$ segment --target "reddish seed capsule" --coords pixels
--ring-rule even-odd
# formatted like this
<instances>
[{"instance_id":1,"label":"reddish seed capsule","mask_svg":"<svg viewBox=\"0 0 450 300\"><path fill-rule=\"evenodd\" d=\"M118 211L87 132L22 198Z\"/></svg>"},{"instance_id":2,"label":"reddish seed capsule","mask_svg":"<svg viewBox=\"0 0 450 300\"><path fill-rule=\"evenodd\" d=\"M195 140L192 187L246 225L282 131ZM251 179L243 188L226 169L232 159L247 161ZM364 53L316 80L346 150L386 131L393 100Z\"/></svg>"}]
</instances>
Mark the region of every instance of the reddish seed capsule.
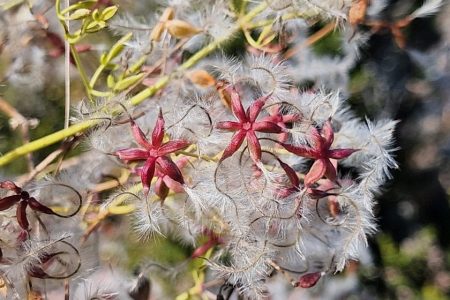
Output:
<instances>
[{"instance_id":1,"label":"reddish seed capsule","mask_svg":"<svg viewBox=\"0 0 450 300\"><path fill-rule=\"evenodd\" d=\"M299 287L306 288L310 288L317 284L317 283L321 277L321 272L315 272L317 273L313 273L307 274L299 278L297 285Z\"/></svg>"}]
</instances>

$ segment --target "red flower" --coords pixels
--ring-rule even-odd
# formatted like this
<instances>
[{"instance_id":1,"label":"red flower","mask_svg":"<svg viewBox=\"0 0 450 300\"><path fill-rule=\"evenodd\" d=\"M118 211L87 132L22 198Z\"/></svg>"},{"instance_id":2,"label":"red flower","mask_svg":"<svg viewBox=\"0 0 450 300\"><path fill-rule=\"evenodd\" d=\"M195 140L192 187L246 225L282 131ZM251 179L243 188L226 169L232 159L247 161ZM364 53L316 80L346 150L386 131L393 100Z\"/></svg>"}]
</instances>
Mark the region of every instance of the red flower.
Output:
<instances>
[{"instance_id":1,"label":"red flower","mask_svg":"<svg viewBox=\"0 0 450 300\"><path fill-rule=\"evenodd\" d=\"M171 179L182 185L184 184L184 180L180 170L168 155L185 148L191 144L189 142L182 140L174 140L162 143L165 134L164 125L164 121L161 110L153 130L151 142L147 139L142 131L134 121L131 121L132 131L135 140L142 148L129 148L116 151L116 155L122 160L126 162L137 161L145 161L144 165L137 169L140 176L144 192L147 195L149 191L151 182L155 174L155 169L158 168L158 170L162 175L166 175Z\"/></svg>"},{"instance_id":2,"label":"red flower","mask_svg":"<svg viewBox=\"0 0 450 300\"><path fill-rule=\"evenodd\" d=\"M330 121L327 121L324 125L320 132L315 128L312 129L312 147L302 146L295 146L283 143L280 144L290 152L303 157L314 159L316 159L311 168L305 177L304 182L307 187L315 183L324 176L332 181L336 180L337 173L335 167L329 159L342 159L348 157L359 149L330 149L331 146L334 140L334 133Z\"/></svg>"},{"instance_id":3,"label":"red flower","mask_svg":"<svg viewBox=\"0 0 450 300\"><path fill-rule=\"evenodd\" d=\"M230 143L224 151L222 156L221 161L233 155L240 147L246 138L251 157L255 163L259 162L261 158L261 146L255 132L274 133L279 133L283 132L283 129L275 123L268 121L256 121L256 120L269 96L262 96L254 101L245 112L241 101L240 96L234 88L230 88L231 106L232 111L238 122L229 121L219 122L216 126L217 128L232 131L236 131Z\"/></svg>"},{"instance_id":4,"label":"red flower","mask_svg":"<svg viewBox=\"0 0 450 300\"><path fill-rule=\"evenodd\" d=\"M156 196L157 194L162 201L167 197L169 190L171 190L177 193L180 193L184 191L183 187L181 186L179 182L175 181L166 174L157 166L155 171L155 175L158 179L156 181L154 189ZM175 162L176 166L180 169L184 168L188 163L189 161L187 157L182 157ZM142 167L134 169L133 173L141 174Z\"/></svg>"},{"instance_id":5,"label":"red flower","mask_svg":"<svg viewBox=\"0 0 450 300\"><path fill-rule=\"evenodd\" d=\"M32 210L47 214L55 215L60 216L51 209L37 201L34 197L30 197L29 193L23 190L11 181L4 181L0 183L0 188L12 191L15 194L8 196L6 196L0 199L0 211L6 210L17 204L16 217L19 225L23 230L28 231L29 229L29 222L27 218L26 212L26 208L29 206Z\"/></svg>"},{"instance_id":6,"label":"red flower","mask_svg":"<svg viewBox=\"0 0 450 300\"><path fill-rule=\"evenodd\" d=\"M267 121L272 122L276 124L281 128L284 129L282 130L287 129L287 125L286 124L292 123L297 121L301 118L299 114L282 114L281 108L280 105L276 105L269 113L269 115L261 119L261 121ZM281 142L285 142L288 138L288 132L283 132L280 134L279 141Z\"/></svg>"}]
</instances>

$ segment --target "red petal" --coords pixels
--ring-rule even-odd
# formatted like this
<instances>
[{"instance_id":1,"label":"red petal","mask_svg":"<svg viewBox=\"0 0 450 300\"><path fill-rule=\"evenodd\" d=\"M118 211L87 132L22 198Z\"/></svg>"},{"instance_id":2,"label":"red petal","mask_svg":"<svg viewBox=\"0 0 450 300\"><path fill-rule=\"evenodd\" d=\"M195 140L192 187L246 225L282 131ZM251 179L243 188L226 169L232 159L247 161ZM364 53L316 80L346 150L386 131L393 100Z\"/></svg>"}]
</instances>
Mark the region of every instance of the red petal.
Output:
<instances>
[{"instance_id":1,"label":"red petal","mask_svg":"<svg viewBox=\"0 0 450 300\"><path fill-rule=\"evenodd\" d=\"M252 130L247 132L247 141L251 158L255 162L259 162L261 159L261 146L257 137L254 131Z\"/></svg>"},{"instance_id":2,"label":"red petal","mask_svg":"<svg viewBox=\"0 0 450 300\"><path fill-rule=\"evenodd\" d=\"M298 146L294 146L289 144L281 143L281 144L286 150L299 156L301 156L307 158L316 158L317 156L313 148Z\"/></svg>"},{"instance_id":3,"label":"red petal","mask_svg":"<svg viewBox=\"0 0 450 300\"><path fill-rule=\"evenodd\" d=\"M168 188L176 193L180 193L184 192L184 189L182 185L178 182L174 180L168 176L164 176L163 179L164 183L166 184Z\"/></svg>"},{"instance_id":4,"label":"red petal","mask_svg":"<svg viewBox=\"0 0 450 300\"><path fill-rule=\"evenodd\" d=\"M20 227L25 230L28 231L29 227L29 223L27 219L26 211L27 205L28 203L25 201L20 201L17 206L16 214L16 218Z\"/></svg>"},{"instance_id":5,"label":"red petal","mask_svg":"<svg viewBox=\"0 0 450 300\"><path fill-rule=\"evenodd\" d=\"M35 266L34 264L28 271L28 275L35 278L45 279L49 277L45 272L40 266Z\"/></svg>"},{"instance_id":6,"label":"red petal","mask_svg":"<svg viewBox=\"0 0 450 300\"><path fill-rule=\"evenodd\" d=\"M298 176L294 169L287 164L278 159L279 162L281 166L285 172L289 179L291 183L294 187L299 187L300 183Z\"/></svg>"},{"instance_id":7,"label":"red petal","mask_svg":"<svg viewBox=\"0 0 450 300\"><path fill-rule=\"evenodd\" d=\"M327 121L323 126L321 132L324 138L324 142L323 147L325 149L329 149L331 146L334 140L334 133L330 121Z\"/></svg>"},{"instance_id":8,"label":"red petal","mask_svg":"<svg viewBox=\"0 0 450 300\"><path fill-rule=\"evenodd\" d=\"M157 195L162 200L164 200L167 196L169 192L169 188L167 186L164 182L162 178L158 178L158 180L157 180L154 188L156 196Z\"/></svg>"},{"instance_id":9,"label":"red petal","mask_svg":"<svg viewBox=\"0 0 450 300\"><path fill-rule=\"evenodd\" d=\"M158 118L156 122L155 126L152 133L152 143L154 147L159 147L161 144L163 140L165 131L164 128L164 126L165 122L163 118L162 112L160 109L159 113Z\"/></svg>"},{"instance_id":10,"label":"red petal","mask_svg":"<svg viewBox=\"0 0 450 300\"><path fill-rule=\"evenodd\" d=\"M329 159L323 159L323 161L325 165L326 169L325 174L326 178L334 182L336 181L337 174L335 166L333 165Z\"/></svg>"},{"instance_id":11,"label":"red petal","mask_svg":"<svg viewBox=\"0 0 450 300\"><path fill-rule=\"evenodd\" d=\"M191 256L191 258L197 258L204 255L206 252L217 244L216 240L212 239L211 239L207 241L207 242L196 249L194 251Z\"/></svg>"},{"instance_id":12,"label":"red petal","mask_svg":"<svg viewBox=\"0 0 450 300\"><path fill-rule=\"evenodd\" d=\"M316 182L323 177L326 172L327 168L326 167L326 163L324 159L319 159L314 162L309 171L305 176L304 182L305 186L309 186Z\"/></svg>"},{"instance_id":13,"label":"red petal","mask_svg":"<svg viewBox=\"0 0 450 300\"><path fill-rule=\"evenodd\" d=\"M34 198L30 198L28 201L30 208L36 211L47 214L54 214L54 211L46 206L40 203L35 199Z\"/></svg>"},{"instance_id":14,"label":"red petal","mask_svg":"<svg viewBox=\"0 0 450 300\"><path fill-rule=\"evenodd\" d=\"M298 121L301 118L300 115L296 114L291 114L287 115L283 115L282 118L282 122L285 123L290 123Z\"/></svg>"},{"instance_id":15,"label":"red petal","mask_svg":"<svg viewBox=\"0 0 450 300\"><path fill-rule=\"evenodd\" d=\"M312 273L304 275L305 276L300 277L297 283L297 286L304 288L310 288L314 286L318 282L321 277L321 273L319 272L315 272L317 273Z\"/></svg>"},{"instance_id":16,"label":"red petal","mask_svg":"<svg viewBox=\"0 0 450 300\"><path fill-rule=\"evenodd\" d=\"M189 158L185 157L182 157L175 162L178 168L181 169L185 167L189 162Z\"/></svg>"},{"instance_id":17,"label":"red petal","mask_svg":"<svg viewBox=\"0 0 450 300\"><path fill-rule=\"evenodd\" d=\"M176 165L170 158L163 156L162 156L157 159L157 162L160 168L162 173L168 176L174 180L184 185L184 181L183 176L181 172Z\"/></svg>"},{"instance_id":18,"label":"red petal","mask_svg":"<svg viewBox=\"0 0 450 300\"><path fill-rule=\"evenodd\" d=\"M158 155L162 156L171 153L181 150L189 146L191 143L187 141L181 140L173 140L166 143L158 149Z\"/></svg>"},{"instance_id":19,"label":"red petal","mask_svg":"<svg viewBox=\"0 0 450 300\"><path fill-rule=\"evenodd\" d=\"M324 191L317 189L308 188L307 190L308 196L314 199L318 199L326 197L330 195L330 194L325 191Z\"/></svg>"},{"instance_id":20,"label":"red petal","mask_svg":"<svg viewBox=\"0 0 450 300\"><path fill-rule=\"evenodd\" d=\"M239 121L243 123L248 121L241 101L240 96L234 88L231 88L230 92L231 96L231 104L233 113Z\"/></svg>"},{"instance_id":21,"label":"red petal","mask_svg":"<svg viewBox=\"0 0 450 300\"><path fill-rule=\"evenodd\" d=\"M256 100L249 106L248 111L248 120L253 123L256 119L264 106L268 98L268 96L262 96Z\"/></svg>"},{"instance_id":22,"label":"red petal","mask_svg":"<svg viewBox=\"0 0 450 300\"><path fill-rule=\"evenodd\" d=\"M130 148L128 149L117 150L115 154L122 160L127 161L146 160L149 156L148 151L146 150L141 149L137 148Z\"/></svg>"},{"instance_id":23,"label":"red petal","mask_svg":"<svg viewBox=\"0 0 450 300\"><path fill-rule=\"evenodd\" d=\"M274 123L272 122L260 121L255 123L254 123L252 128L255 131L267 133L279 133L283 132L283 129L281 127Z\"/></svg>"},{"instance_id":24,"label":"red petal","mask_svg":"<svg viewBox=\"0 0 450 300\"><path fill-rule=\"evenodd\" d=\"M143 190L145 195L148 195L150 187L151 182L153 178L155 170L155 163L156 159L152 157L147 160L142 168L140 176L141 176L141 181L143 186Z\"/></svg>"},{"instance_id":25,"label":"red petal","mask_svg":"<svg viewBox=\"0 0 450 300\"><path fill-rule=\"evenodd\" d=\"M9 190L14 192L18 194L23 190L17 186L14 182L7 180L5 181L0 182L0 188Z\"/></svg>"},{"instance_id":26,"label":"red petal","mask_svg":"<svg viewBox=\"0 0 450 300\"><path fill-rule=\"evenodd\" d=\"M225 121L223 122L219 122L216 124L216 128L226 130L236 131L240 129L241 129L241 123L229 121Z\"/></svg>"},{"instance_id":27,"label":"red petal","mask_svg":"<svg viewBox=\"0 0 450 300\"><path fill-rule=\"evenodd\" d=\"M139 127L133 120L131 123L132 128L132 132L135 140L139 145L145 148L150 150L152 147L152 146L149 142L145 136L145 135Z\"/></svg>"},{"instance_id":28,"label":"red petal","mask_svg":"<svg viewBox=\"0 0 450 300\"><path fill-rule=\"evenodd\" d=\"M316 149L322 149L323 145L323 137L322 137L317 129L318 128L313 127L311 128L312 144L313 144L312 146Z\"/></svg>"},{"instance_id":29,"label":"red petal","mask_svg":"<svg viewBox=\"0 0 450 300\"><path fill-rule=\"evenodd\" d=\"M330 158L337 159L341 159L346 158L356 151L359 151L359 149L333 149L335 150L330 150L327 152L327 156Z\"/></svg>"},{"instance_id":30,"label":"red petal","mask_svg":"<svg viewBox=\"0 0 450 300\"><path fill-rule=\"evenodd\" d=\"M11 195L13 196L8 196L1 199L0 200L0 211L6 210L13 206L14 205L19 201L21 200L21 195Z\"/></svg>"},{"instance_id":31,"label":"red petal","mask_svg":"<svg viewBox=\"0 0 450 300\"><path fill-rule=\"evenodd\" d=\"M223 160L229 157L235 153L240 147L242 144L244 140L246 135L246 131L242 130L241 130L234 134L230 143L224 151L222 156L220 160L222 161Z\"/></svg>"}]
</instances>

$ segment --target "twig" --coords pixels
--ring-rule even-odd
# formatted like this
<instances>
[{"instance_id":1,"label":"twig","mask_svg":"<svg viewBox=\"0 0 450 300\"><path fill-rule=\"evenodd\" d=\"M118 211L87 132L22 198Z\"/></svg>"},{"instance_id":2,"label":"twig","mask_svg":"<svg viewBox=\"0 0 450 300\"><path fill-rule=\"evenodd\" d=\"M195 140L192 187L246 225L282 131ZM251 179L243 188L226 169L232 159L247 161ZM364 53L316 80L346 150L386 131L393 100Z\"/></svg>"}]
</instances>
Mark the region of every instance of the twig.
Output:
<instances>
[{"instance_id":1,"label":"twig","mask_svg":"<svg viewBox=\"0 0 450 300\"><path fill-rule=\"evenodd\" d=\"M0 109L5 115L9 117L11 122L10 125L13 130L20 126L20 132L23 144L29 143L30 139L29 132L29 121L4 99L0 97ZM27 167L30 172L34 167L32 156L32 153L27 153L26 157L27 159Z\"/></svg>"},{"instance_id":2,"label":"twig","mask_svg":"<svg viewBox=\"0 0 450 300\"><path fill-rule=\"evenodd\" d=\"M65 142L61 145L59 149L56 150L51 153L34 168L31 170L26 178L18 180L18 184L23 186L24 185L32 180L41 172L51 164L60 154L65 152L69 150L77 140L76 138L70 140Z\"/></svg>"},{"instance_id":3,"label":"twig","mask_svg":"<svg viewBox=\"0 0 450 300\"><path fill-rule=\"evenodd\" d=\"M71 97L70 92L70 59L71 55L70 51L70 47L69 43L67 39L65 39L65 114L64 127L65 129L69 127L70 109L71 100L70 97ZM70 31L70 26L69 21L67 18L65 22L66 24L67 30ZM69 0L65 0L65 5L66 9L70 5ZM67 15L68 17L68 12Z\"/></svg>"},{"instance_id":4,"label":"twig","mask_svg":"<svg viewBox=\"0 0 450 300\"><path fill-rule=\"evenodd\" d=\"M335 29L336 25L334 22L331 22L326 25L322 28L310 36L308 38L306 41L300 44L295 47L288 50L283 56L286 60L297 54L299 51L315 43L326 36Z\"/></svg>"}]
</instances>

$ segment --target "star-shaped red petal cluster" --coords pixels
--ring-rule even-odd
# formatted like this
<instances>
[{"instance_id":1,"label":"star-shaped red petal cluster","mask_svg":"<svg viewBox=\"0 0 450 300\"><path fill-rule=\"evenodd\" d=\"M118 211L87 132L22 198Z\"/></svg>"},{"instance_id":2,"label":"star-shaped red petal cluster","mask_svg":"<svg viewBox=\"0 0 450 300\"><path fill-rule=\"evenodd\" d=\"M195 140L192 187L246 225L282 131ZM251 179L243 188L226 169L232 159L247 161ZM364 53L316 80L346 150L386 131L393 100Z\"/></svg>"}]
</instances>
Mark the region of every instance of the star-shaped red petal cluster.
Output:
<instances>
[{"instance_id":1,"label":"star-shaped red petal cluster","mask_svg":"<svg viewBox=\"0 0 450 300\"><path fill-rule=\"evenodd\" d=\"M6 210L12 207L17 204L16 213L16 218L19 225L24 231L29 231L29 222L26 213L26 208L29 206L32 210L46 214L60 216L48 207L42 204L33 197L30 197L29 193L16 185L13 181L4 181L0 183L0 188L8 190L13 192L15 194L8 196L6 196L0 199L0 211Z\"/></svg>"},{"instance_id":2,"label":"star-shaped red petal cluster","mask_svg":"<svg viewBox=\"0 0 450 300\"><path fill-rule=\"evenodd\" d=\"M229 87L228 90L230 94L232 111L238 122L230 121L218 122L215 128L232 131L236 131L229 145L225 149L221 158L221 161L233 155L240 147L246 138L252 160L257 164L261 159L261 146L255 132L272 133L282 133L283 129L275 123L270 121L256 121L269 96L263 96L257 99L248 107L247 111L244 110L240 96L234 87Z\"/></svg>"},{"instance_id":3,"label":"star-shaped red petal cluster","mask_svg":"<svg viewBox=\"0 0 450 300\"><path fill-rule=\"evenodd\" d=\"M330 149L331 146L334 140L334 133L330 121L325 122L325 123L320 131L315 127L311 130L312 136L312 146L295 146L284 143L280 143L284 148L290 152L302 157L314 159L315 161L306 175L304 181L305 186L309 187L324 176L330 180L335 182L337 174L336 168L329 159L341 159L346 158L360 149Z\"/></svg>"},{"instance_id":4,"label":"star-shaped red petal cluster","mask_svg":"<svg viewBox=\"0 0 450 300\"><path fill-rule=\"evenodd\" d=\"M181 171L168 155L183 149L189 146L190 142L182 140L173 140L163 143L163 140L165 132L164 126L165 122L161 110L152 133L151 142L147 139L145 135L136 123L132 119L131 123L132 131L135 141L143 148L129 148L116 151L116 155L122 160L126 162L139 161L145 161L142 167L136 169L141 178L144 194L148 195L150 188L151 182L155 174L155 169L163 178L165 174L171 179L182 185L184 184L184 180Z\"/></svg>"}]
</instances>

